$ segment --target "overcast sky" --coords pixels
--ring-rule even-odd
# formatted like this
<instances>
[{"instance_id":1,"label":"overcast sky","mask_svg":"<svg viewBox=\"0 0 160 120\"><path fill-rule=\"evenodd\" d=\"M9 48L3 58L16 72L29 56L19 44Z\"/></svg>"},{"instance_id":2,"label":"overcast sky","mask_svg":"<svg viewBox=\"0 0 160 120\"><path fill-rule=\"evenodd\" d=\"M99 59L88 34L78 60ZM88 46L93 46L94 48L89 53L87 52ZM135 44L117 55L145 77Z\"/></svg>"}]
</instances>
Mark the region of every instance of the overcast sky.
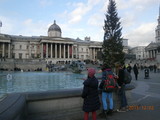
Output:
<instances>
[{"instance_id":1,"label":"overcast sky","mask_svg":"<svg viewBox=\"0 0 160 120\"><path fill-rule=\"evenodd\" d=\"M54 20L56 20L56 22L60 27L62 31L62 37L67 37L76 39L78 37L83 40L85 36L91 37L91 40L96 41L103 41L103 37L104 33L103 28L104 24L105 14L107 10L108 4L108 0L0 0L0 20L3 24L1 28L1 33L13 35L34 36L41 36L39 35L47 36L49 26L53 24ZM158 24L157 20L159 16L159 12L160 0L115 0L116 2L118 17L120 17L120 20L122 28L122 37L128 39L128 43L131 47L148 45L151 42L155 42L155 29Z\"/></svg>"}]
</instances>

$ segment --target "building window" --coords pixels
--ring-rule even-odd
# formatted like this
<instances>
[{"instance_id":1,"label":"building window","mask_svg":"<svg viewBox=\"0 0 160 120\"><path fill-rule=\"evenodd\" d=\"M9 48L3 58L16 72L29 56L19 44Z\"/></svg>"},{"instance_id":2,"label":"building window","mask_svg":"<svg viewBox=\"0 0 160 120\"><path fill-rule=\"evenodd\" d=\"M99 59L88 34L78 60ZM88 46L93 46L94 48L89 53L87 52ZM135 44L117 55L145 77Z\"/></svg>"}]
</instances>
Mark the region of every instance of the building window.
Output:
<instances>
[{"instance_id":1,"label":"building window","mask_svg":"<svg viewBox=\"0 0 160 120\"><path fill-rule=\"evenodd\" d=\"M22 59L22 53L19 53L19 59Z\"/></svg>"},{"instance_id":2,"label":"building window","mask_svg":"<svg viewBox=\"0 0 160 120\"><path fill-rule=\"evenodd\" d=\"M81 48L82 53L83 52L83 48Z\"/></svg>"},{"instance_id":3,"label":"building window","mask_svg":"<svg viewBox=\"0 0 160 120\"><path fill-rule=\"evenodd\" d=\"M20 45L20 49L22 49L22 45Z\"/></svg>"},{"instance_id":4,"label":"building window","mask_svg":"<svg viewBox=\"0 0 160 120\"><path fill-rule=\"evenodd\" d=\"M12 58L15 58L15 53L13 53L12 56Z\"/></svg>"},{"instance_id":5,"label":"building window","mask_svg":"<svg viewBox=\"0 0 160 120\"><path fill-rule=\"evenodd\" d=\"M15 49L15 45L12 45L12 49Z\"/></svg>"},{"instance_id":6,"label":"building window","mask_svg":"<svg viewBox=\"0 0 160 120\"><path fill-rule=\"evenodd\" d=\"M139 59L141 59L141 55L137 55L139 56Z\"/></svg>"},{"instance_id":7,"label":"building window","mask_svg":"<svg viewBox=\"0 0 160 120\"><path fill-rule=\"evenodd\" d=\"M26 53L25 56L25 58L28 58L28 53Z\"/></svg>"},{"instance_id":8,"label":"building window","mask_svg":"<svg viewBox=\"0 0 160 120\"><path fill-rule=\"evenodd\" d=\"M33 58L35 58L35 54L32 53L31 56Z\"/></svg>"},{"instance_id":9,"label":"building window","mask_svg":"<svg viewBox=\"0 0 160 120\"><path fill-rule=\"evenodd\" d=\"M37 54L37 58L40 58L40 54Z\"/></svg>"},{"instance_id":10,"label":"building window","mask_svg":"<svg viewBox=\"0 0 160 120\"><path fill-rule=\"evenodd\" d=\"M81 59L84 59L84 55L81 55Z\"/></svg>"},{"instance_id":11,"label":"building window","mask_svg":"<svg viewBox=\"0 0 160 120\"><path fill-rule=\"evenodd\" d=\"M90 56L86 55L86 59L89 59L89 57Z\"/></svg>"},{"instance_id":12,"label":"building window","mask_svg":"<svg viewBox=\"0 0 160 120\"><path fill-rule=\"evenodd\" d=\"M26 49L29 49L29 46L27 44Z\"/></svg>"}]
</instances>

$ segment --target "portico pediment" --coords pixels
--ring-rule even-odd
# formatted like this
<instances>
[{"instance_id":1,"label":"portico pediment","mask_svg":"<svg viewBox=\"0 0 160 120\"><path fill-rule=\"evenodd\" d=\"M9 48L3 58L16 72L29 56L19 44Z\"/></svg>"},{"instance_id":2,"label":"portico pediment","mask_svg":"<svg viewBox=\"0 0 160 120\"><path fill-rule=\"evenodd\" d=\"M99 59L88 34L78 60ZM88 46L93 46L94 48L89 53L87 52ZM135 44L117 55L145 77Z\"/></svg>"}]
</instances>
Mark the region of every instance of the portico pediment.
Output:
<instances>
[{"instance_id":1,"label":"portico pediment","mask_svg":"<svg viewBox=\"0 0 160 120\"><path fill-rule=\"evenodd\" d=\"M151 43L144 49L149 50L156 49L158 47L158 43Z\"/></svg>"}]
</instances>

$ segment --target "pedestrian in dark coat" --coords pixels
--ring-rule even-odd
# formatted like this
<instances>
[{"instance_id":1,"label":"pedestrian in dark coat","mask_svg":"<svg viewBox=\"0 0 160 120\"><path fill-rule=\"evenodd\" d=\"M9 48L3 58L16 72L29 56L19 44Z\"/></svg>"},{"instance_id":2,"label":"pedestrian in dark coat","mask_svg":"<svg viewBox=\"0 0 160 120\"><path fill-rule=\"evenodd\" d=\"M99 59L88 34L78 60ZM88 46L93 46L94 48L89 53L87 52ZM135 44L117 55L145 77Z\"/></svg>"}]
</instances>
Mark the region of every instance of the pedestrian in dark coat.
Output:
<instances>
[{"instance_id":1,"label":"pedestrian in dark coat","mask_svg":"<svg viewBox=\"0 0 160 120\"><path fill-rule=\"evenodd\" d=\"M119 98L121 105L120 104L120 109L117 110L120 112L126 112L128 109L128 104L125 92L125 87L124 76L124 72L126 68L124 68L126 67L121 64L119 64L118 79L117 81L119 86L119 93L118 91Z\"/></svg>"},{"instance_id":2,"label":"pedestrian in dark coat","mask_svg":"<svg viewBox=\"0 0 160 120\"><path fill-rule=\"evenodd\" d=\"M128 64L127 70L130 74L131 72L132 68L130 64Z\"/></svg>"},{"instance_id":3,"label":"pedestrian in dark coat","mask_svg":"<svg viewBox=\"0 0 160 120\"><path fill-rule=\"evenodd\" d=\"M138 68L136 64L135 64L133 68L133 69L135 76L136 81L138 78L138 72L139 74L138 69Z\"/></svg>"},{"instance_id":4,"label":"pedestrian in dark coat","mask_svg":"<svg viewBox=\"0 0 160 120\"><path fill-rule=\"evenodd\" d=\"M97 111L100 107L99 93L98 90L98 81L96 77L94 76L96 71L95 70L94 68L88 68L88 76L87 80L85 80L83 84L84 84L82 95L83 100L84 98L83 107L83 111L85 112L84 115L84 120L88 120L89 118L89 112L92 112L92 120L96 120L96 109Z\"/></svg>"}]
</instances>

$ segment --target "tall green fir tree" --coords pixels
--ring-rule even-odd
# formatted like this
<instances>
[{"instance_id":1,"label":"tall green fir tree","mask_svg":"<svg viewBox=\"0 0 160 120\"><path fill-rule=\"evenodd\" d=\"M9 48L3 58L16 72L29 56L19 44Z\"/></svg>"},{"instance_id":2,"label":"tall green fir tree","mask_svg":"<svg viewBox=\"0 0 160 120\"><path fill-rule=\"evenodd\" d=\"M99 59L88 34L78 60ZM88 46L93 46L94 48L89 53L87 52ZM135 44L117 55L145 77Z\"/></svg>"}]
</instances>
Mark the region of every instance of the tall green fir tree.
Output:
<instances>
[{"instance_id":1,"label":"tall green fir tree","mask_svg":"<svg viewBox=\"0 0 160 120\"><path fill-rule=\"evenodd\" d=\"M116 8L116 4L114 0L109 0L109 3L107 13L105 15L106 19L104 21L104 28L103 26L104 32L104 38L102 47L103 49L103 64L107 64L111 66L111 67L115 67L115 64L118 62L122 64L124 63L124 55L122 42L123 38L121 37L122 35L122 29L120 19L118 16L117 10Z\"/></svg>"}]
</instances>

